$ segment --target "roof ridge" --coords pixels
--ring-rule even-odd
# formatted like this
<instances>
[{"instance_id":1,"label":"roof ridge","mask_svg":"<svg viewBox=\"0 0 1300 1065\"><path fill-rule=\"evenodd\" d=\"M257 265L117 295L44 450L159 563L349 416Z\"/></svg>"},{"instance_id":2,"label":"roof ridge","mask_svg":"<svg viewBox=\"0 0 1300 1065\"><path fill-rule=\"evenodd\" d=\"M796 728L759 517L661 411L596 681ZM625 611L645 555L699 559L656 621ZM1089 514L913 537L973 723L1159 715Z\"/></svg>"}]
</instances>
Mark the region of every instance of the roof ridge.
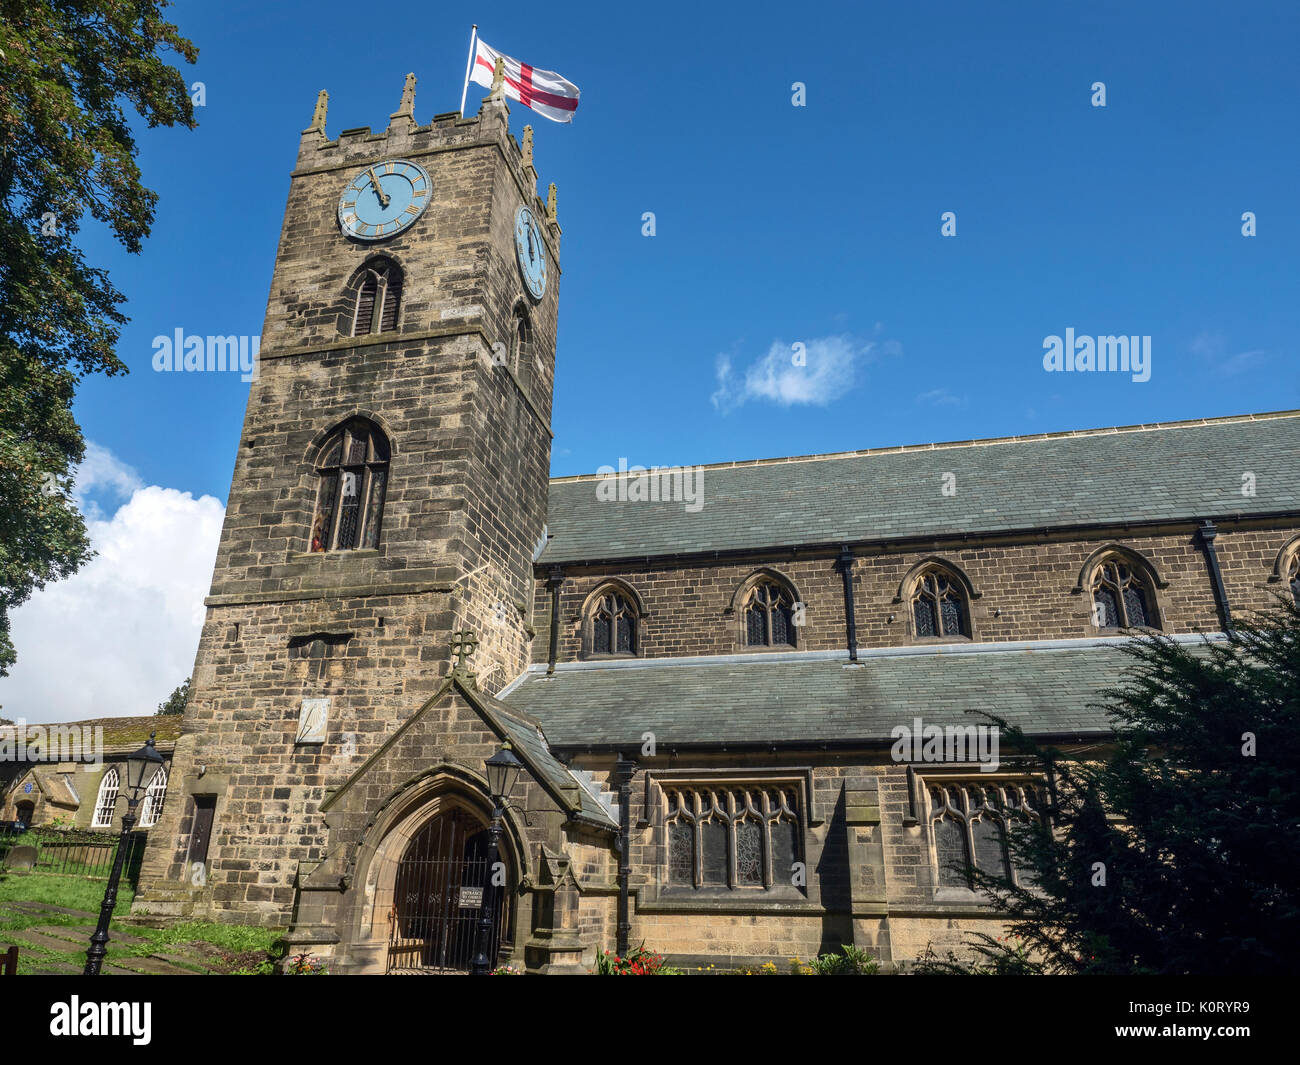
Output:
<instances>
[{"instance_id":1,"label":"roof ridge","mask_svg":"<svg viewBox=\"0 0 1300 1065\"><path fill-rule=\"evenodd\" d=\"M888 454L1052 440L1199 427L1265 420L1300 417L1300 409L1285 410L1127 425L964 440L887 446L838 452L719 462L689 467L706 470L766 466L802 462L826 461ZM608 474L592 473L550 478L549 484L593 482Z\"/></svg>"}]
</instances>

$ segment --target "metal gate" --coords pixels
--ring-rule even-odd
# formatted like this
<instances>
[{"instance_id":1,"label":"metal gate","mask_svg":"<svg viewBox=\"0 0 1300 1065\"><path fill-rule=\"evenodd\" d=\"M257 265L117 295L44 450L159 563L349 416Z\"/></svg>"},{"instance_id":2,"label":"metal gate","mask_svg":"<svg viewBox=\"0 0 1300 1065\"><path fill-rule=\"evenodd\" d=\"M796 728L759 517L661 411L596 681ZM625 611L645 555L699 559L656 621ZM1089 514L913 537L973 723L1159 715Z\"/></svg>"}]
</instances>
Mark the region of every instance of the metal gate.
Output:
<instances>
[{"instance_id":1,"label":"metal gate","mask_svg":"<svg viewBox=\"0 0 1300 1065\"><path fill-rule=\"evenodd\" d=\"M509 927L504 887L492 885L487 853L487 830L463 810L455 810L432 819L411 841L398 866L394 888L394 900L389 916L390 927L386 973L467 972L476 947L483 905L491 899L495 913L488 956L494 966L502 945L503 930Z\"/></svg>"}]
</instances>

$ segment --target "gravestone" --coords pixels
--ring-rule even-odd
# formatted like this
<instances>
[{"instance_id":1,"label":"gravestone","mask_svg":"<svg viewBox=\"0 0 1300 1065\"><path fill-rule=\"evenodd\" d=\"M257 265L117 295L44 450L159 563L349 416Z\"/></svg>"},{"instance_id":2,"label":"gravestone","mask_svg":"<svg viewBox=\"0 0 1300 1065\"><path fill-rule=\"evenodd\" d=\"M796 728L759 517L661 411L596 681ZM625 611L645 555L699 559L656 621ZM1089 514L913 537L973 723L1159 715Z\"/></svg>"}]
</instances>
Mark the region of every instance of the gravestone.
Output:
<instances>
[{"instance_id":1,"label":"gravestone","mask_svg":"<svg viewBox=\"0 0 1300 1065\"><path fill-rule=\"evenodd\" d=\"M4 862L5 867L11 870L33 869L37 858L37 849L32 846L24 845L13 847L10 851Z\"/></svg>"}]
</instances>

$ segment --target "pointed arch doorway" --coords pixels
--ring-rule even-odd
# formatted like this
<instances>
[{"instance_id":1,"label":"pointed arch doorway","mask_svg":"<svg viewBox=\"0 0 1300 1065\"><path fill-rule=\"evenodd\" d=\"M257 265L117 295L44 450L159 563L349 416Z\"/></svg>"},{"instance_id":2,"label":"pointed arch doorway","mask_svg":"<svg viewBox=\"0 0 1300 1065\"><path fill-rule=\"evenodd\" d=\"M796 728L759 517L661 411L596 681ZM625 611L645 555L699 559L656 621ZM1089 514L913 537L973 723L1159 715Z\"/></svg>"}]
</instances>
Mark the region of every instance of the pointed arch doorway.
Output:
<instances>
[{"instance_id":1,"label":"pointed arch doorway","mask_svg":"<svg viewBox=\"0 0 1300 1065\"><path fill-rule=\"evenodd\" d=\"M509 894L501 880L509 881L508 875L494 877L488 862L488 826L484 820L466 807L454 805L433 816L411 838L397 864L389 922L386 973L465 973L475 952L483 905L492 900L494 921L488 957L496 960L513 924ZM498 861L508 862L503 853Z\"/></svg>"}]
</instances>

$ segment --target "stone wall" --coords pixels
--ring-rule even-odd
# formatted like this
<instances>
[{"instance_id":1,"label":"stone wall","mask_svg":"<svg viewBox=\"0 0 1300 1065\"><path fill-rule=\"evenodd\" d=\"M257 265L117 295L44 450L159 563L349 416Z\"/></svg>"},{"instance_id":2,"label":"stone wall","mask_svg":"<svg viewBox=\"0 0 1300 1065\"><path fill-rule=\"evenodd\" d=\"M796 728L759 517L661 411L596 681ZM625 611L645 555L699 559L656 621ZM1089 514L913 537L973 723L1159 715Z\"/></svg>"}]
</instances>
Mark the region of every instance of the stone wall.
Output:
<instances>
[{"instance_id":1,"label":"stone wall","mask_svg":"<svg viewBox=\"0 0 1300 1065\"><path fill-rule=\"evenodd\" d=\"M1100 548L1119 543L1147 559L1165 586L1155 589L1163 629L1170 632L1217 631L1220 627L1208 565L1194 525L1158 534L1106 529L1086 538L1044 538L1028 543L996 538L932 543L913 550L858 549L853 574L858 647L895 647L915 642L907 603L898 601L900 586L917 565L932 557L954 564L968 577L978 597L970 601L973 638L978 642L1081 638L1093 635L1091 596L1075 591L1083 564ZM583 659L582 620L591 596L612 579L626 584L645 607L638 653L646 658L742 653L740 619L729 611L739 589L754 572L768 569L786 578L805 606L805 625L797 632L799 650L833 650L847 648L843 588L834 553L809 556L802 552L794 559L788 554L755 555L738 562L664 561L652 564L565 567L560 599L558 662ZM1229 600L1234 612L1264 609L1284 586L1270 580L1278 551L1300 531L1295 523L1271 525L1223 522L1216 543ZM534 607L539 633L533 644L533 662L548 661L551 596L544 579L549 571L540 565Z\"/></svg>"}]
</instances>

